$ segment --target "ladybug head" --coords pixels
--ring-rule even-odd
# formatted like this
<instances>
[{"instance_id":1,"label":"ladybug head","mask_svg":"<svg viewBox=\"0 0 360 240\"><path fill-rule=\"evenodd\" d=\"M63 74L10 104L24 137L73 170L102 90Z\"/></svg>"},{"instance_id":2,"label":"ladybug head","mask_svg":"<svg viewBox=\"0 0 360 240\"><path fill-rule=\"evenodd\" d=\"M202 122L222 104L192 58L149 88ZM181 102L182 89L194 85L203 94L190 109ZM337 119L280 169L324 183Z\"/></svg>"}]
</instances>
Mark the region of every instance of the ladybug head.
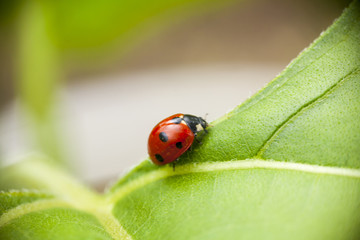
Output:
<instances>
[{"instance_id":1,"label":"ladybug head","mask_svg":"<svg viewBox=\"0 0 360 240\"><path fill-rule=\"evenodd\" d=\"M203 129L206 129L208 126L208 124L203 118L199 117L199 121Z\"/></svg>"}]
</instances>

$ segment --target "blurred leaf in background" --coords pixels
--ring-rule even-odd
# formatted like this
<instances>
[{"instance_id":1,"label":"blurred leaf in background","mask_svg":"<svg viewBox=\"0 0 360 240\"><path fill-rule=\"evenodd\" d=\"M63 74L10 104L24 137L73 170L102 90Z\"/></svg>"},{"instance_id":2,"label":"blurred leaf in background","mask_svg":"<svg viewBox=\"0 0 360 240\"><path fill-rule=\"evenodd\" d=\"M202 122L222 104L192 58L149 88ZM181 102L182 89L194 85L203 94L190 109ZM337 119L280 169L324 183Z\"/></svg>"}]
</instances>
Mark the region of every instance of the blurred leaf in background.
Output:
<instances>
[{"instance_id":1,"label":"blurred leaf in background","mask_svg":"<svg viewBox=\"0 0 360 240\"><path fill-rule=\"evenodd\" d=\"M30 127L30 138L31 142L35 143L34 148L51 156L58 161L63 160L61 152L58 134L54 116L56 91L62 74L58 51L54 44L55 34L54 36L51 22L52 18L51 5L44 1L25 2L22 11L20 15L18 39L18 53L16 73L18 81L17 88L21 104L24 108L23 116L29 121Z\"/></svg>"},{"instance_id":2,"label":"blurred leaf in background","mask_svg":"<svg viewBox=\"0 0 360 240\"><path fill-rule=\"evenodd\" d=\"M3 4L4 9L9 9L8 18L4 16L4 20L14 18L17 23L15 71L15 75L17 79L16 89L22 106L22 115L29 125L29 140L31 144L31 149L45 153L58 161L63 161L65 152L62 146L61 135L55 118L56 106L56 94L61 80L66 74L66 62L64 56L69 54L73 57L81 56L83 60L95 52L108 53L112 52L115 46L116 52L123 50L136 39L149 33L155 29L168 24L179 17L183 18L194 13L198 14L206 9L225 4L216 0L207 1L201 0L185 0L167 1L163 0L149 1L140 0L136 1L117 1L113 0L101 1L52 1L38 0L36 1L18 1L11 4ZM101 64L101 59L96 58L96 64Z\"/></svg>"},{"instance_id":3,"label":"blurred leaf in background","mask_svg":"<svg viewBox=\"0 0 360 240\"><path fill-rule=\"evenodd\" d=\"M214 0L207 1L203 0L174 0L170 1L164 0L158 0L146 1L142 0L126 1L107 0L103 1L90 0L88 1L72 1L67 0L63 1L54 1L53 6L55 10L55 22L54 28L58 29L59 39L59 44L62 49L71 49L75 50L84 49L86 50L106 44L127 34L132 33L135 29L143 27L143 32L148 27L154 27L148 22L152 23L157 20L156 24L166 24L175 18L177 14L182 17L188 16L193 10L198 13L207 9L214 3L220 4L220 1Z\"/></svg>"}]
</instances>

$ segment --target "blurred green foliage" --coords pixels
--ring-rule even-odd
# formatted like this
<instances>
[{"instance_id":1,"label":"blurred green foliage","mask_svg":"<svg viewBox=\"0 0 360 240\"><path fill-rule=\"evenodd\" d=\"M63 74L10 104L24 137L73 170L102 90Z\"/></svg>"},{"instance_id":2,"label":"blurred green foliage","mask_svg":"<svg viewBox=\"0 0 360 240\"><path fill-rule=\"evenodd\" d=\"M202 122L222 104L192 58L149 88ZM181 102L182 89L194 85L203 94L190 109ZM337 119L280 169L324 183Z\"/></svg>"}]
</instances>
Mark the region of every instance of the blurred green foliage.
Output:
<instances>
[{"instance_id":1,"label":"blurred green foliage","mask_svg":"<svg viewBox=\"0 0 360 240\"><path fill-rule=\"evenodd\" d=\"M171 23L173 19L185 18L191 14L198 14L209 9L213 9L234 1L235 0L218 1L220 0L153 0L149 1L141 0L126 1L108 0L101 1L93 0L83 0L75 1L65 0L61 1L49 0L41 0L29 1L16 0L12 1L0 1L0 22L2 23L20 18L24 13L23 9L30 4L39 4L46 7L48 17L47 21L54 36L53 40L57 47L62 50L70 49L75 50L90 50L99 46L108 44L125 35L134 33L134 29L140 28L140 31L146 31L156 25L167 24Z\"/></svg>"},{"instance_id":2,"label":"blurred green foliage","mask_svg":"<svg viewBox=\"0 0 360 240\"><path fill-rule=\"evenodd\" d=\"M61 78L62 72L60 68L58 51L53 42L51 19L52 15L49 6L46 2L35 1L24 4L19 16L18 33L18 52L16 65L17 91L23 107L23 115L26 119L30 127L28 135L35 150L46 153L59 161L63 159L58 136L54 116L56 91L58 86L58 82Z\"/></svg>"},{"instance_id":3,"label":"blurred green foliage","mask_svg":"<svg viewBox=\"0 0 360 240\"><path fill-rule=\"evenodd\" d=\"M4 13L0 18L3 23L14 20L17 31L16 43L17 55L15 67L17 82L17 93L21 101L23 115L28 122L30 139L33 150L42 152L60 161L64 159L62 147L56 120L56 95L59 83L64 75L63 57L65 52L80 53L86 55L94 51L104 50L108 45L117 49L124 49L127 43L131 43L155 29L187 16L200 13L208 9L212 9L232 1L204 0L154 0L150 1L144 0L121 1L115 0L108 0L100 1L92 0L72 1L68 0L58 1L43 0L25 1L18 0L11 2L1 2L0 9Z\"/></svg>"},{"instance_id":4,"label":"blurred green foliage","mask_svg":"<svg viewBox=\"0 0 360 240\"><path fill-rule=\"evenodd\" d=\"M134 29L144 24L150 27L148 23L152 19L164 15L169 16L162 21L168 22L170 17L174 17L173 12L180 14L186 15L192 8L196 7L200 10L205 8L213 2L219 2L216 0L152 0L153 1L137 0L128 1L120 0L106 0L102 1L90 0L75 1L65 0L63 1L54 1L53 4L55 18L54 27L58 30L59 46L64 49L85 49L105 44L117 38L130 32Z\"/></svg>"}]
</instances>

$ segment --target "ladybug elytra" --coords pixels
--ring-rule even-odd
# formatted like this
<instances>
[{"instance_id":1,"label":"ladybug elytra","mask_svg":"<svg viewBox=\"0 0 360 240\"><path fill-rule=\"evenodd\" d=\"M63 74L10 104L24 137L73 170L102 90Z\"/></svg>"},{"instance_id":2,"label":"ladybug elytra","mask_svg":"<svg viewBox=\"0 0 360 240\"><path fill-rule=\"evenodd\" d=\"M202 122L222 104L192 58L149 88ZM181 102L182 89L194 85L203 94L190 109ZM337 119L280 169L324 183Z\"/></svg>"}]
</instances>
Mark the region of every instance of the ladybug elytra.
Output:
<instances>
[{"instance_id":1,"label":"ladybug elytra","mask_svg":"<svg viewBox=\"0 0 360 240\"><path fill-rule=\"evenodd\" d=\"M187 114L175 114L163 120L156 125L153 129L149 136L148 143L148 151L150 158L154 164L158 165L162 165L167 164L173 162L178 159L181 155L189 149L197 135L197 133L203 130L207 132L206 127L207 129L208 123L202 118Z\"/></svg>"}]
</instances>

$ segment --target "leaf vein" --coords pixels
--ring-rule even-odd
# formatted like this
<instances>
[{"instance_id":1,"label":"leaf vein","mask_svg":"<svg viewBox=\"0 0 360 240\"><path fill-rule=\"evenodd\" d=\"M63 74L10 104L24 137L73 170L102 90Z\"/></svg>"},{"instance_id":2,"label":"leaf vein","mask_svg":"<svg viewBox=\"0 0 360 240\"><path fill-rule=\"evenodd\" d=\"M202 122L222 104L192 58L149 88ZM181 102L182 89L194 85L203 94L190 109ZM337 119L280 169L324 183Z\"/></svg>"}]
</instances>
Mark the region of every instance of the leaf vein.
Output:
<instances>
[{"instance_id":1,"label":"leaf vein","mask_svg":"<svg viewBox=\"0 0 360 240\"><path fill-rule=\"evenodd\" d=\"M22 204L5 212L0 218L0 227L1 227L9 223L13 220L18 218L24 215L34 212L48 209L56 207L68 207L71 205L66 202L61 200L53 199L49 199L51 200L39 200L35 202Z\"/></svg>"},{"instance_id":2,"label":"leaf vein","mask_svg":"<svg viewBox=\"0 0 360 240\"><path fill-rule=\"evenodd\" d=\"M296 111L293 113L278 126L267 139L262 145L254 156L257 158L262 158L262 155L277 136L282 132L285 127L295 119L298 117L307 110L313 107L318 103L325 99L338 88L348 79L350 78L350 76L359 72L359 68L354 68L353 70L348 73L338 81L331 86L327 89L321 94L315 98L311 100L302 106Z\"/></svg>"}]
</instances>

